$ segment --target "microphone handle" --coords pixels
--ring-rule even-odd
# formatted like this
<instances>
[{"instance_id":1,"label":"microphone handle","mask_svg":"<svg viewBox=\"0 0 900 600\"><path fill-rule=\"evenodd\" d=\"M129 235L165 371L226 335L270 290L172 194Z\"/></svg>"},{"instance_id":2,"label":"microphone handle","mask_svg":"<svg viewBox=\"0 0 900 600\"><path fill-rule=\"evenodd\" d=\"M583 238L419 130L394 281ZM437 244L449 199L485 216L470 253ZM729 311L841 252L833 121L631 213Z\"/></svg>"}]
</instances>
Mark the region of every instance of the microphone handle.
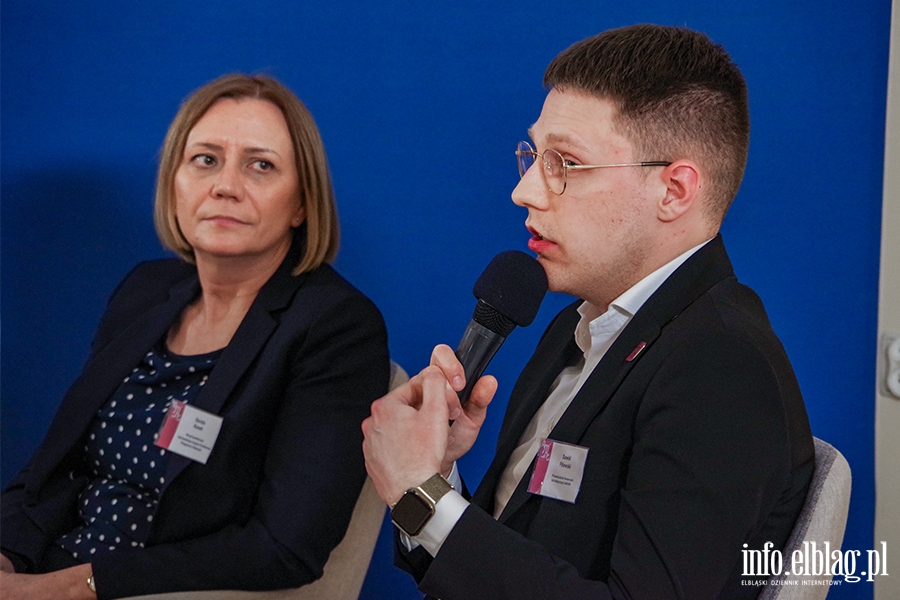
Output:
<instances>
[{"instance_id":1,"label":"microphone handle","mask_svg":"<svg viewBox=\"0 0 900 600\"><path fill-rule=\"evenodd\" d=\"M466 387L458 393L462 407L466 404L474 386L497 351L505 341L506 337L494 332L478 323L473 319L467 327L455 353L464 368Z\"/></svg>"}]
</instances>

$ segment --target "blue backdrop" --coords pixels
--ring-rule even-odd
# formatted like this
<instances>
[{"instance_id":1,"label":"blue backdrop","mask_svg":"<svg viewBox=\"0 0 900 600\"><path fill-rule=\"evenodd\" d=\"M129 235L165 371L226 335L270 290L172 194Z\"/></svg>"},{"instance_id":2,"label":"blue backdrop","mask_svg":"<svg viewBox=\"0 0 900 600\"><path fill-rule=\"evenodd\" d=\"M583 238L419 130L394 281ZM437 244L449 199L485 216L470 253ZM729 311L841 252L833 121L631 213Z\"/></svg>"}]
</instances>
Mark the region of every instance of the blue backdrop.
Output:
<instances>
[{"instance_id":1,"label":"blue backdrop","mask_svg":"<svg viewBox=\"0 0 900 600\"><path fill-rule=\"evenodd\" d=\"M323 2L112 3L89 0L69 3L3 0L0 26L2 133L2 477L7 482L38 444L60 399L82 366L92 334L109 292L135 262L163 255L152 229L152 197L158 149L181 100L200 84L229 71L264 72L280 78L307 103L323 132L337 193L344 237L337 267L378 304L388 321L392 357L413 372L424 366L435 342L455 344L472 311L471 285L489 259L500 250L526 247L525 213L508 200L517 179L512 150L541 109L543 69L558 52L577 40L608 28L641 22L683 25L703 31L727 48L744 71L751 90L752 138L747 177L723 229L739 277L759 292L794 363L805 396L814 434L835 444L849 460L855 480L844 549L872 549L874 509L874 387L878 268L890 3L886 0L729 3L713 0L685 4L653 0L642 2L455 1ZM473 485L485 472L510 388L546 323L570 298L549 296L534 326L514 333L489 370L500 378L500 392L480 439L461 467ZM391 566L385 526L364 589L363 598L416 598L413 583ZM830 598L872 598L872 585L863 582L835 587Z\"/></svg>"}]
</instances>

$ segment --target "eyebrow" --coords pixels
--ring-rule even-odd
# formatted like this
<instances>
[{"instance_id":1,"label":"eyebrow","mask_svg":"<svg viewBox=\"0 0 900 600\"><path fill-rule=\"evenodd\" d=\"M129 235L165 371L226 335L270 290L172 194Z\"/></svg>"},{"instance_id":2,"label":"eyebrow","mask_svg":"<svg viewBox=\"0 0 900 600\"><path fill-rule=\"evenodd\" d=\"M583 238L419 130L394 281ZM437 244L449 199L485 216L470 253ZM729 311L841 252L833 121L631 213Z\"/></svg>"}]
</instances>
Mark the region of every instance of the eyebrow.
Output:
<instances>
[{"instance_id":1,"label":"eyebrow","mask_svg":"<svg viewBox=\"0 0 900 600\"><path fill-rule=\"evenodd\" d=\"M583 151L588 151L588 148L577 139L569 135L554 133L549 133L546 137L546 141L551 144L566 144ZM533 127L531 127L527 130L528 136L534 141Z\"/></svg>"},{"instance_id":2,"label":"eyebrow","mask_svg":"<svg viewBox=\"0 0 900 600\"><path fill-rule=\"evenodd\" d=\"M262 147L249 147L243 149L242 154L249 154L264 153L273 154L280 157L279 153L273 149ZM186 148L202 147L221 152L224 151L224 147L220 145L208 142L196 142L186 147Z\"/></svg>"}]
</instances>

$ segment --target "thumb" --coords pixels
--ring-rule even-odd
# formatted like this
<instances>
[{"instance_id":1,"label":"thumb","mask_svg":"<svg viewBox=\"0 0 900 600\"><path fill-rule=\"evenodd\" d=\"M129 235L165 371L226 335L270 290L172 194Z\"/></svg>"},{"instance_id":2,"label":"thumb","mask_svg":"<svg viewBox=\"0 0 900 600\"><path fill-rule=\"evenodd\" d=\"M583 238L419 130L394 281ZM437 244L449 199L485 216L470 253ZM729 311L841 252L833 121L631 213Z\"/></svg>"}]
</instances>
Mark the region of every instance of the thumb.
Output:
<instances>
[{"instance_id":1,"label":"thumb","mask_svg":"<svg viewBox=\"0 0 900 600\"><path fill-rule=\"evenodd\" d=\"M464 408L465 415L474 423L480 426L485 419L487 408L494 396L498 388L498 381L492 376L488 375L480 378L474 387L470 396L469 400Z\"/></svg>"}]
</instances>

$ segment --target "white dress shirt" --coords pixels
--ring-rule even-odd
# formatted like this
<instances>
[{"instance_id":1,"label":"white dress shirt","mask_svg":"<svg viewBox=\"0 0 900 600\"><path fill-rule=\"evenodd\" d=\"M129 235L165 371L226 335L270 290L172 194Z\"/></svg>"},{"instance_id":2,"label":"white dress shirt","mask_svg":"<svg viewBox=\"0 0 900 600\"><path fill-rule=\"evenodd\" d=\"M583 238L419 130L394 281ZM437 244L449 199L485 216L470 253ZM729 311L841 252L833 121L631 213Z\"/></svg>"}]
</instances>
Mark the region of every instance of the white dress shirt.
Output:
<instances>
[{"instance_id":1,"label":"white dress shirt","mask_svg":"<svg viewBox=\"0 0 900 600\"><path fill-rule=\"evenodd\" d=\"M575 341L584 354L575 365L565 368L555 380L545 401L538 410L525 430L500 479L495 494L495 518L499 517L532 461L542 442L550 433L599 362L643 304L681 264L709 241L708 240L684 253L647 276L614 300L605 311L585 301L578 309L581 318L574 332ZM434 557L469 504L457 491L450 491L437 502L435 514L415 539L400 534L409 550L420 544ZM455 465L450 480L456 489L460 489L461 481Z\"/></svg>"}]
</instances>

